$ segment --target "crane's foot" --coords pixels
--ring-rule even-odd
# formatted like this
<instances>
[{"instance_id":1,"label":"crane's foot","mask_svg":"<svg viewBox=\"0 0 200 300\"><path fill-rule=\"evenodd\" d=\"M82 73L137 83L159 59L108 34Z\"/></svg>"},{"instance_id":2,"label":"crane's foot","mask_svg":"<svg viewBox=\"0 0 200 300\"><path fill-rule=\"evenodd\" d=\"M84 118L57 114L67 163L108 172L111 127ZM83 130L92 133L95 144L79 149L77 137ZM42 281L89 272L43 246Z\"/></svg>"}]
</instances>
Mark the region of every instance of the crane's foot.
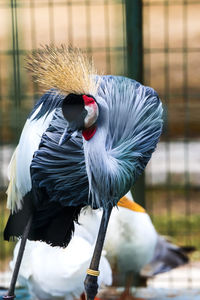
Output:
<instances>
[{"instance_id":1,"label":"crane's foot","mask_svg":"<svg viewBox=\"0 0 200 300\"><path fill-rule=\"evenodd\" d=\"M92 275L87 274L86 278L84 282L85 289L86 295L86 300L94 300L96 295L97 295L98 290L97 277Z\"/></svg>"}]
</instances>

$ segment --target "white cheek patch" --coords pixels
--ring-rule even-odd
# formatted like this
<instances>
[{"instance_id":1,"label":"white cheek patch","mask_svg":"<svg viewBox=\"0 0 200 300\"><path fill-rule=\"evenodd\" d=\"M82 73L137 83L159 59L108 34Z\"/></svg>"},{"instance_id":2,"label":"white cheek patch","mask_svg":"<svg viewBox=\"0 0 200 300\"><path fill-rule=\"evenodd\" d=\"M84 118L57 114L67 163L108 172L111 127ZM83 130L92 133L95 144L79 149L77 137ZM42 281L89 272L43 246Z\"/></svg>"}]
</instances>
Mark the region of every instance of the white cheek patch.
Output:
<instances>
[{"instance_id":1,"label":"white cheek patch","mask_svg":"<svg viewBox=\"0 0 200 300\"><path fill-rule=\"evenodd\" d=\"M96 103L95 104L87 105L85 106L85 110L86 109L88 113L84 121L85 128L89 128L90 127L95 123L98 117L98 107Z\"/></svg>"}]
</instances>

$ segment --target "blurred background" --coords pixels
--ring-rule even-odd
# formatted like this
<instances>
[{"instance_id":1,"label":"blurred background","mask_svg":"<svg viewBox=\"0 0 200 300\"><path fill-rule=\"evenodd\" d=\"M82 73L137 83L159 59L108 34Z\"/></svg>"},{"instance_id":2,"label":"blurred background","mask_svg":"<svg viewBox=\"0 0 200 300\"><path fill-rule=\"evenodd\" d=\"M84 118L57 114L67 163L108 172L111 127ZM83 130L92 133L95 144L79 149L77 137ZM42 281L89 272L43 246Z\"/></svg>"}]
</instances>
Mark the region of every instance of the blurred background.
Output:
<instances>
[{"instance_id":1,"label":"blurred background","mask_svg":"<svg viewBox=\"0 0 200 300\"><path fill-rule=\"evenodd\" d=\"M8 215L6 208L7 167L13 151L19 138L21 130L29 112L40 94L38 87L27 74L24 68L25 63L24 59L27 53L43 44L48 44L52 42L58 45L62 43L78 46L93 56L98 73L128 76L132 77L154 88L158 93L163 102L165 110L164 116L165 120L164 131L160 142L146 170L145 176L140 181L136 191L135 200L145 206L160 234L171 237L172 241L180 245L195 246L197 250L191 256L191 263L185 273L181 272L180 278L169 273L160 279L160 285L172 287L175 282L184 283L185 287L198 287L198 280L192 275L194 270L200 266L200 206L198 202L200 195L200 62L200 0L145 0L141 1L107 0L0 0L0 266L1 286L6 275L14 244L3 241L2 234ZM130 10L131 5L136 7ZM155 281L151 280L152 286Z\"/></svg>"}]
</instances>

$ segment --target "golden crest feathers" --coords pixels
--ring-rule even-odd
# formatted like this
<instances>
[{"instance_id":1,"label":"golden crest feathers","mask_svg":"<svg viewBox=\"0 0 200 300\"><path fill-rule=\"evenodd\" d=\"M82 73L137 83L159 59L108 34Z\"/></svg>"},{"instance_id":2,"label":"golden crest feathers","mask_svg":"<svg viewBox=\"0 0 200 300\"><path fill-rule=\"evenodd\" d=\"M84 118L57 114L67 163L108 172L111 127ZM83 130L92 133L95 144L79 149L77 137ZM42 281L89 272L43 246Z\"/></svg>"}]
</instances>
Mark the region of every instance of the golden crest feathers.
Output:
<instances>
[{"instance_id":1,"label":"golden crest feathers","mask_svg":"<svg viewBox=\"0 0 200 300\"><path fill-rule=\"evenodd\" d=\"M74 48L63 45L59 48L53 45L45 45L40 49L33 51L32 54L28 55L26 68L32 75L35 81L42 85L46 89L56 88L62 94L66 95L70 93L95 95L98 87L98 82L95 81L94 77L96 73L93 63L79 48Z\"/></svg>"}]
</instances>

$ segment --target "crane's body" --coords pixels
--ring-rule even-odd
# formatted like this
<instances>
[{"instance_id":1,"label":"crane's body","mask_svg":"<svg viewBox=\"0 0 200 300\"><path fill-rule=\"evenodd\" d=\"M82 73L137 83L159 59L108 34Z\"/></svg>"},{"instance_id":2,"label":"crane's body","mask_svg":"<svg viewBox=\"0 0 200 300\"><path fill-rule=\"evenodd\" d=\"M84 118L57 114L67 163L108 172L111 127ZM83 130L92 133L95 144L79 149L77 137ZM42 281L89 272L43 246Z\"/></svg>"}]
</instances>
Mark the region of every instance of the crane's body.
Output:
<instances>
[{"instance_id":1,"label":"crane's body","mask_svg":"<svg viewBox=\"0 0 200 300\"><path fill-rule=\"evenodd\" d=\"M102 124L103 118L97 124L97 131L90 141L84 141L80 133L62 145L58 144L66 127L67 123L62 113L61 106L64 97L54 91L47 92L36 105L29 117L22 132L19 144L11 162L10 185L8 191L8 203L12 209L22 208L11 216L5 234L6 240L12 235L21 236L24 227L23 220L26 221L28 216L27 209L30 214L34 209L34 218L32 228L29 235L29 239L42 240L53 245L63 246L68 244L73 230L73 221L77 219L80 209L85 206L90 205L95 208L100 207L106 207L110 204L115 206L118 201L128 190L145 167L154 149L161 130L160 123L161 106L157 95L153 89L147 88L132 80L123 77L103 76L101 79L98 94L100 98L99 102L103 101L110 115L109 119ZM150 119L152 127L147 127L145 115ZM103 136L104 125L107 121L107 132ZM153 141L147 138L148 134L154 137ZM124 106L129 97L128 107ZM143 132L144 138L143 143L141 132ZM108 101L102 100L103 96ZM156 120L151 116L156 115ZM66 236L66 229L69 234ZM140 100L143 95L143 101ZM123 97L119 98L122 93Z\"/></svg>"},{"instance_id":2,"label":"crane's body","mask_svg":"<svg viewBox=\"0 0 200 300\"><path fill-rule=\"evenodd\" d=\"M9 240L11 236L22 236L25 225L31 215L32 221L28 236L30 240L41 240L53 246L68 246L74 227L74 221L78 221L78 216L82 207L89 205L93 208L102 207L104 211L100 228L100 232L91 265L88 277L98 275L97 270L110 213L121 197L126 194L144 169L154 151L162 130L162 106L157 94L152 88L146 87L135 81L121 76L95 76L94 69L87 59L79 50L64 47L60 49L48 46L41 51L35 51L29 62L29 66L39 82L51 89L39 100L28 119L21 136L20 141L11 163L11 169L10 184L8 190L8 206L12 212L9 218L4 234L5 239ZM96 285L89 299L93 299L97 286ZM87 287L92 285L86 282Z\"/></svg>"}]
</instances>

